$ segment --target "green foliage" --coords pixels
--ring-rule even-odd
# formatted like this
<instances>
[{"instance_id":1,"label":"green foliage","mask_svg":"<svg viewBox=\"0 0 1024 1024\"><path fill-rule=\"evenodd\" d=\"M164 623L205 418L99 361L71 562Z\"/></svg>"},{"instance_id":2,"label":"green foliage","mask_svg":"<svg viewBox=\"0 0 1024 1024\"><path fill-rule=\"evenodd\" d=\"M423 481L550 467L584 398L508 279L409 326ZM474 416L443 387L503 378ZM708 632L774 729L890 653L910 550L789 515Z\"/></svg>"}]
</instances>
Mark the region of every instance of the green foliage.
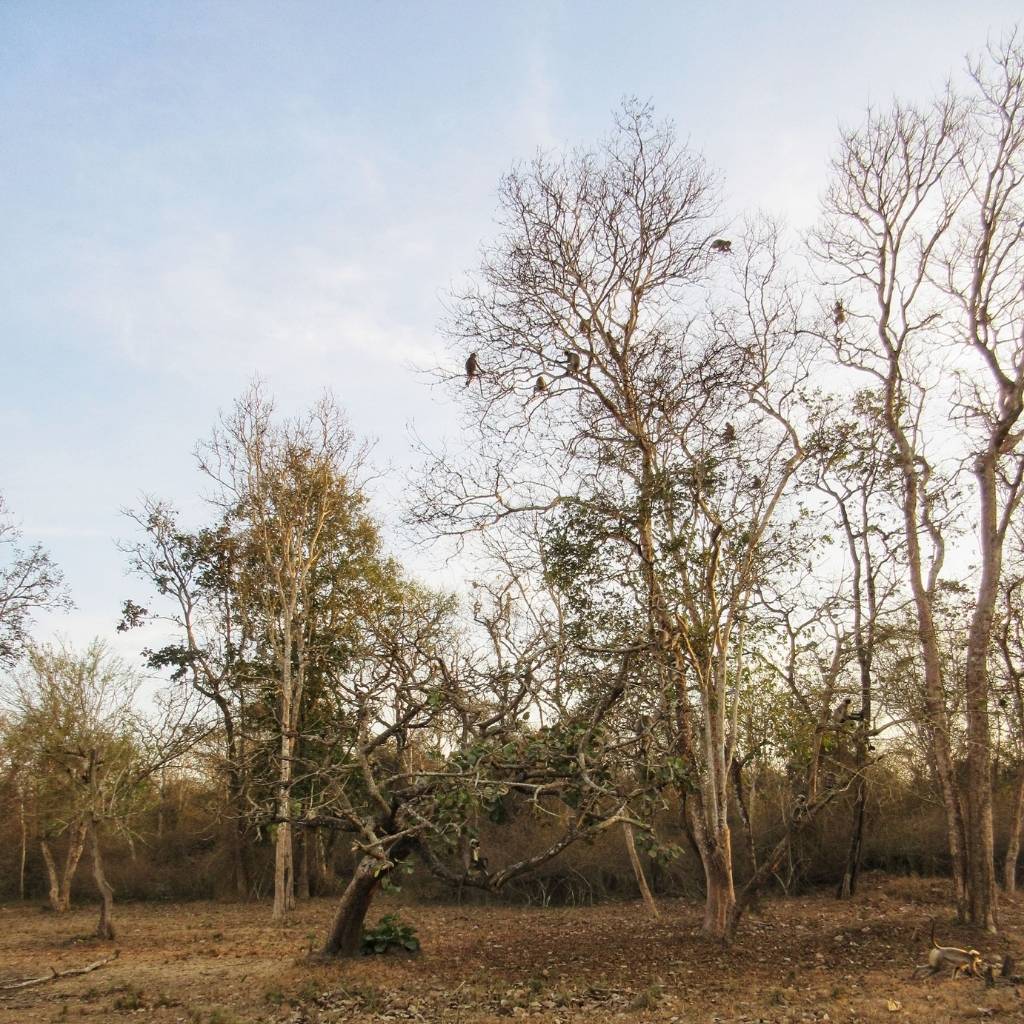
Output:
<instances>
[{"instance_id":1,"label":"green foliage","mask_svg":"<svg viewBox=\"0 0 1024 1024\"><path fill-rule=\"evenodd\" d=\"M420 943L412 926L401 921L397 914L388 914L383 916L375 927L364 930L361 949L364 955L375 954L384 954L394 949L416 952L420 949Z\"/></svg>"}]
</instances>

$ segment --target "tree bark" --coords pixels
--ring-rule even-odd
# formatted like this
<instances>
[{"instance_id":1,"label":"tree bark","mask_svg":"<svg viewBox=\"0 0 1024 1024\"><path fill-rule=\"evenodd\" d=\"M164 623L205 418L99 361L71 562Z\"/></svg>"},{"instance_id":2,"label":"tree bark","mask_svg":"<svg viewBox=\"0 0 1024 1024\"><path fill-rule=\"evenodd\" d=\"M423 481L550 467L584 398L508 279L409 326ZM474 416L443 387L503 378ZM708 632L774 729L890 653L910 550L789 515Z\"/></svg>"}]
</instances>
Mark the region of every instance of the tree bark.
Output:
<instances>
[{"instance_id":1,"label":"tree bark","mask_svg":"<svg viewBox=\"0 0 1024 1024\"><path fill-rule=\"evenodd\" d=\"M967 734L967 779L966 794L968 919L971 924L990 932L997 931L998 899L995 865L992 777L991 735L989 719L989 685L988 662L1002 562L1002 537L997 524L998 512L995 454L988 452L976 461L975 474L979 484L980 514L981 578L968 636L965 675Z\"/></svg>"},{"instance_id":2,"label":"tree bark","mask_svg":"<svg viewBox=\"0 0 1024 1024\"><path fill-rule=\"evenodd\" d=\"M866 782L863 777L859 780L854 811L854 820L846 866L837 891L837 897L841 899L851 898L855 895L861 863L866 801Z\"/></svg>"},{"instance_id":3,"label":"tree bark","mask_svg":"<svg viewBox=\"0 0 1024 1024\"><path fill-rule=\"evenodd\" d=\"M363 857L357 865L341 899L327 940L321 951L324 957L350 957L359 953L365 919L374 896L381 884L385 871L381 871L381 861L371 857Z\"/></svg>"},{"instance_id":4,"label":"tree bark","mask_svg":"<svg viewBox=\"0 0 1024 1024\"><path fill-rule=\"evenodd\" d=\"M296 896L300 899L310 899L310 844L312 839L309 826L303 826L298 830L299 854L296 873Z\"/></svg>"},{"instance_id":5,"label":"tree bark","mask_svg":"<svg viewBox=\"0 0 1024 1024\"><path fill-rule=\"evenodd\" d=\"M639 856L636 848L635 839L632 827L628 822L623 822L623 831L625 843L635 877L643 900L649 912L653 918L658 919L660 915L657 906L647 882Z\"/></svg>"},{"instance_id":6,"label":"tree bark","mask_svg":"<svg viewBox=\"0 0 1024 1024\"><path fill-rule=\"evenodd\" d=\"M702 854L707 889L706 894L705 913L702 928L704 933L716 939L727 940L730 936L730 929L736 903L731 854L728 835L728 827L725 831L725 848L709 851L706 857Z\"/></svg>"},{"instance_id":7,"label":"tree bark","mask_svg":"<svg viewBox=\"0 0 1024 1024\"><path fill-rule=\"evenodd\" d=\"M69 831L69 843L62 871L58 874L57 867L47 840L43 839L40 844L49 879L49 901L54 912L63 913L69 911L72 884L86 842L87 828L85 822L77 822Z\"/></svg>"},{"instance_id":8,"label":"tree bark","mask_svg":"<svg viewBox=\"0 0 1024 1024\"><path fill-rule=\"evenodd\" d=\"M1024 822L1024 769L1021 770L1016 783L1009 825L1008 842L1004 865L1004 887L1009 894L1016 893L1017 866L1019 858L1022 822Z\"/></svg>"},{"instance_id":9,"label":"tree bark","mask_svg":"<svg viewBox=\"0 0 1024 1024\"><path fill-rule=\"evenodd\" d=\"M101 898L100 915L95 934L101 939L112 940L116 937L112 922L113 897L114 893L107 879L104 871L98 825L94 819L89 822L88 828L91 845L94 879Z\"/></svg>"}]
</instances>

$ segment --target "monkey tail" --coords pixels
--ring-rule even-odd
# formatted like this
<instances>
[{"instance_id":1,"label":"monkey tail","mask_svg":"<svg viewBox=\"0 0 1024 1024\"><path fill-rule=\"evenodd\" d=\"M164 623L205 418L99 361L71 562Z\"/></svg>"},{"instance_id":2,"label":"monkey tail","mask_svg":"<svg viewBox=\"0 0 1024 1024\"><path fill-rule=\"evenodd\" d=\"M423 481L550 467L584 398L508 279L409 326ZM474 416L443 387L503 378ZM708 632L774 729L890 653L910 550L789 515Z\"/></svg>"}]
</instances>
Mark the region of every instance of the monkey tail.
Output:
<instances>
[{"instance_id":1,"label":"monkey tail","mask_svg":"<svg viewBox=\"0 0 1024 1024\"><path fill-rule=\"evenodd\" d=\"M933 948L939 948L937 943L935 939L935 921L934 916L931 920L931 944Z\"/></svg>"}]
</instances>

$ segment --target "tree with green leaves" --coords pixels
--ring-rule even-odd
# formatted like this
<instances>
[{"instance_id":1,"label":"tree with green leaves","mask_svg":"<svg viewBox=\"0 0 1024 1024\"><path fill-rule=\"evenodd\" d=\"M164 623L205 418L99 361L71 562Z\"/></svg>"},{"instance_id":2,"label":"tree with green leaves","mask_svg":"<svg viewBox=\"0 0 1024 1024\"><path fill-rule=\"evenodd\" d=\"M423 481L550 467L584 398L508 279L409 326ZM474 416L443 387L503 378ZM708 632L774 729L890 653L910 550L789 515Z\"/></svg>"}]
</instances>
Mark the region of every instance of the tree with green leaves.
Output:
<instances>
[{"instance_id":1,"label":"tree with green leaves","mask_svg":"<svg viewBox=\"0 0 1024 1024\"><path fill-rule=\"evenodd\" d=\"M72 847L80 855L83 842L89 843L95 882L102 901L96 935L107 940L115 937L112 919L114 892L106 876L103 855L104 836L113 832L130 832L133 820L153 796L152 776L160 767L177 756L190 741L189 731L171 728L166 718L161 728L145 720L135 706L140 678L97 640L80 653L64 644L31 648L24 668L14 674L4 695L8 723L4 743L37 794L37 806L45 818L43 833L58 827L72 831ZM68 898L73 865L65 871L58 897L63 904Z\"/></svg>"}]
</instances>

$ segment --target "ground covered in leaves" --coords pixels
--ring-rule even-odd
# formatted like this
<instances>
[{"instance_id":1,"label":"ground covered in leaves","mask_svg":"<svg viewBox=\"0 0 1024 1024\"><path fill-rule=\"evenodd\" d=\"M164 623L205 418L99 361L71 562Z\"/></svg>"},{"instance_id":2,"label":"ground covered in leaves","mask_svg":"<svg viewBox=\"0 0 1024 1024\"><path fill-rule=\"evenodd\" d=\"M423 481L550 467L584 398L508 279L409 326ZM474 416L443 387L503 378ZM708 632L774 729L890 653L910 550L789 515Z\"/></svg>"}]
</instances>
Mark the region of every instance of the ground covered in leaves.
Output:
<instances>
[{"instance_id":1,"label":"ground covered in leaves","mask_svg":"<svg viewBox=\"0 0 1024 1024\"><path fill-rule=\"evenodd\" d=\"M976 946L993 962L1008 952L1024 965L1024 904L1006 900L1002 910L1004 934L994 939L952 925L947 884L937 880L868 879L856 901L841 903L824 893L789 900L769 899L745 921L732 948L707 942L699 935L700 905L680 900L662 900L660 921L651 921L640 903L618 903L582 908L404 905L395 896L378 901L369 918L396 911L419 931L422 952L364 957L348 962L320 964L307 955L321 942L334 904L329 900L306 901L284 929L270 925L270 906L211 903L120 905L115 918L119 931L117 943L101 943L87 937L96 920L91 906L60 917L23 904L0 907L0 984L92 963L119 949L119 958L86 975L59 978L28 989L0 992L0 1024L69 1020L183 1022L190 1024L324 1024L345 1021L430 1021L470 1024L524 1017L536 1022L615 1021L688 1022L943 1022L975 1019L1024 1020L1024 990L1007 984L989 990L977 979L912 978L913 966L925 960L930 916L937 917L940 937L950 943Z\"/></svg>"}]
</instances>

